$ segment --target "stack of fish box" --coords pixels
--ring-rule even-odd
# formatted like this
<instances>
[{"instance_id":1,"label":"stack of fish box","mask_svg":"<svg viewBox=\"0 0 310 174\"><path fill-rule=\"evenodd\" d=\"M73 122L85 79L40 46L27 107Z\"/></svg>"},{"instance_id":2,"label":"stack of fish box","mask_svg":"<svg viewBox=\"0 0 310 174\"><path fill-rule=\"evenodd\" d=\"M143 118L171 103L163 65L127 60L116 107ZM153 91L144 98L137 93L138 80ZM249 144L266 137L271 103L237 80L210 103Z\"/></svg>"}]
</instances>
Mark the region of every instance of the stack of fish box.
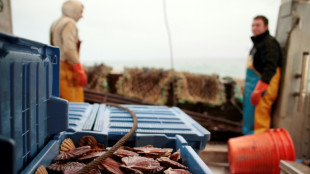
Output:
<instances>
[{"instance_id":1,"label":"stack of fish box","mask_svg":"<svg viewBox=\"0 0 310 174\"><path fill-rule=\"evenodd\" d=\"M28 40L6 35L0 33L0 76L1 80L0 91L0 142L2 154L7 158L1 162L0 166L3 173L34 173L40 165L48 166L59 153L61 142L66 138L70 138L76 143L81 138L86 135L94 136L98 141L106 146L112 145L123 135L130 129L132 122L128 114L121 110L101 104L80 104L74 103L70 104L66 101L59 98L59 49L49 46ZM191 146L196 147L196 152L209 139L209 135L208 131L204 130L201 142L189 140L191 147L186 139L190 137L191 134L186 133L186 127L183 134L174 131L181 129L183 124L186 120L171 119L167 117L168 112L162 110L169 110L175 112L181 112L176 108L148 108L144 105L142 109L137 106L128 106L138 114L139 126L137 133L125 144L134 146L153 145L156 147L167 148L180 149L184 163L192 173L211 173L207 166L205 165ZM144 116L151 119L152 115L146 115L144 109L155 110L161 113L167 120L159 120L151 125L156 125L170 123L176 126L166 133L160 131L155 127L150 127L148 132L144 129L145 125ZM118 126L116 121L120 114L124 116L123 123ZM198 125L192 125L198 127L196 131L202 128ZM108 123L105 119L108 112Z\"/></svg>"},{"instance_id":2,"label":"stack of fish box","mask_svg":"<svg viewBox=\"0 0 310 174\"><path fill-rule=\"evenodd\" d=\"M139 136L140 142L155 143L159 143L152 139L152 135L158 136L159 134L166 137L174 137L180 134L197 153L201 150L205 148L206 143L210 138L210 132L208 131L177 107L170 108L165 106L135 105L121 105L130 109L137 115L138 121L138 127L135 135L131 138L137 138L134 136ZM132 116L127 111L123 110L103 104L95 104L91 105L86 103L69 103L69 128L73 130L77 127L82 127L82 130L86 131L91 129L92 131L118 137L117 139L119 139L129 131L133 124ZM136 144L137 147L143 144ZM109 145L113 145L112 140Z\"/></svg>"}]
</instances>

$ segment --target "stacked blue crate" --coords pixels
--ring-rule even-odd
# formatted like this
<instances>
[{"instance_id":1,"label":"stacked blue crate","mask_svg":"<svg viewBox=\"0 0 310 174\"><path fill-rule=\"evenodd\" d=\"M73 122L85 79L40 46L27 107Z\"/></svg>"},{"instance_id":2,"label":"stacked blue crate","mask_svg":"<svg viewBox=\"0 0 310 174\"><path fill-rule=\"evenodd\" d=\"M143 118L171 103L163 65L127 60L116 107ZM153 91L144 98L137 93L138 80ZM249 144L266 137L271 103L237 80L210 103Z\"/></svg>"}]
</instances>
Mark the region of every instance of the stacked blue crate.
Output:
<instances>
[{"instance_id":1,"label":"stacked blue crate","mask_svg":"<svg viewBox=\"0 0 310 174\"><path fill-rule=\"evenodd\" d=\"M91 105L87 103L72 103L72 101L69 105L68 118L68 127L69 127L68 131L72 131L79 130L88 131L92 130L94 120L97 114L97 109L98 111L99 105L97 104Z\"/></svg>"},{"instance_id":2,"label":"stacked blue crate","mask_svg":"<svg viewBox=\"0 0 310 174\"><path fill-rule=\"evenodd\" d=\"M39 165L43 165L47 166L55 157L59 152L59 145L64 138L71 137L75 142L84 135L93 135L101 142L107 146L112 144L118 140L120 136L126 133L131 124L128 114L123 111L100 104L91 105L86 103L69 103L59 98L59 49L54 47L0 33L0 127L0 153L7 157L0 164L2 173L33 173ZM145 127L162 124L161 129L166 130L170 126L175 125L181 125L177 128L184 128L183 136L195 134L202 139L188 142L191 143L195 142L201 145L201 142L209 139L209 132L202 129L191 120L185 116L176 108L159 107L155 108L147 106L128 106L138 114L139 124L142 123L137 133L127 143L127 145L136 146L143 146L149 144L159 147L170 147L176 150L181 148L181 156L192 173L211 173L207 166L206 166L192 148L183 137L174 132L167 134L159 134L166 132L154 131L149 131L146 135ZM148 119L159 120L156 124L153 122L146 126ZM121 123L116 123L120 113L127 118L120 118ZM108 112L112 114L110 119ZM154 126L149 129L156 129ZM168 126L163 126L168 122ZM188 136L186 139L191 140ZM179 116L172 116L176 114Z\"/></svg>"},{"instance_id":3,"label":"stacked blue crate","mask_svg":"<svg viewBox=\"0 0 310 174\"><path fill-rule=\"evenodd\" d=\"M132 105L131 105L122 105L127 107L133 111L137 115L138 121L138 127L135 133L146 134L165 134L166 136L173 137L177 135L181 135L185 138L188 143L197 153L201 150L205 148L206 143L210 138L210 133L204 128L190 117L178 108L174 107L170 108L165 106ZM110 135L117 136L120 138L128 132L132 126L133 121L131 115L127 112L118 108L113 107L102 104L92 113L98 112L94 120L94 115L92 115L92 119L87 121L95 121L92 131L99 132ZM69 106L80 107L75 103L69 103ZM80 127L84 124L82 121ZM69 109L69 116L71 112ZM86 117L88 115L83 113ZM74 126L70 128L75 129ZM94 104L97 106L99 104Z\"/></svg>"},{"instance_id":4,"label":"stacked blue crate","mask_svg":"<svg viewBox=\"0 0 310 174\"><path fill-rule=\"evenodd\" d=\"M1 164L8 168L12 164L13 172L20 172L37 154L45 145L49 140L52 135L67 129L68 125L67 113L68 102L57 97L59 96L59 49L28 40L10 36L0 33L0 77L1 81L0 90L0 134L3 141L11 142L14 157L12 159L13 161L7 164Z\"/></svg>"}]
</instances>

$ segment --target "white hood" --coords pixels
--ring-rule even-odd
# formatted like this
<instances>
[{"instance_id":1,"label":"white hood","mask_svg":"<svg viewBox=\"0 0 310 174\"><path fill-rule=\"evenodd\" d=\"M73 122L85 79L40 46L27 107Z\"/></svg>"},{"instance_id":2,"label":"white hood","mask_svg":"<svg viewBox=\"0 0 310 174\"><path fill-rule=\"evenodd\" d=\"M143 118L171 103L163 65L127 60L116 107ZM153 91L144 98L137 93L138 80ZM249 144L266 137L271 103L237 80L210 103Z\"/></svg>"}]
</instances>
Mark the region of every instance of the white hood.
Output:
<instances>
[{"instance_id":1,"label":"white hood","mask_svg":"<svg viewBox=\"0 0 310 174\"><path fill-rule=\"evenodd\" d=\"M80 1L76 0L69 0L65 2L64 3L62 7L62 11L63 15L71 18L75 20L76 21L78 21L80 18L81 13L83 9L83 5Z\"/></svg>"}]
</instances>

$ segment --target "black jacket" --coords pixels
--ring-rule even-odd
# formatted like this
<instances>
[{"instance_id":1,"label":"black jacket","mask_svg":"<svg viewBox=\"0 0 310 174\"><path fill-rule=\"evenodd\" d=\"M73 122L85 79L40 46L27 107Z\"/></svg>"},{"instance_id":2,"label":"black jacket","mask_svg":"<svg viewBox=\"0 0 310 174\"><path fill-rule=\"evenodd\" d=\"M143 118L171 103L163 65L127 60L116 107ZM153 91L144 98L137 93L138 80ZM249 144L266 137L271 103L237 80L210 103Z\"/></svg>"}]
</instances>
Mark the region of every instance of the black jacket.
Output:
<instances>
[{"instance_id":1,"label":"black jacket","mask_svg":"<svg viewBox=\"0 0 310 174\"><path fill-rule=\"evenodd\" d=\"M266 32L262 34L255 37L251 37L252 40L254 45L250 53L253 57L253 63L254 67L261 75L261 80L264 82L269 84L270 81L276 72L277 67L281 67L281 49L279 44L276 40L276 39L269 35L269 31L267 30Z\"/></svg>"}]
</instances>

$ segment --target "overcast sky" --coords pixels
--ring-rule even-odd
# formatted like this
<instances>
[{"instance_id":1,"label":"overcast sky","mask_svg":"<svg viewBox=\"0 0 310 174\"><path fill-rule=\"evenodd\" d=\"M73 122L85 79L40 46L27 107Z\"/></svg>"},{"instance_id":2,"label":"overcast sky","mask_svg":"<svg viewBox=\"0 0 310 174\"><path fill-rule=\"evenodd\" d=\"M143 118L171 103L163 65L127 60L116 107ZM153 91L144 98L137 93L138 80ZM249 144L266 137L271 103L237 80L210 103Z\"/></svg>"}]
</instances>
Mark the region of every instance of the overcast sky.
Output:
<instances>
[{"instance_id":1,"label":"overcast sky","mask_svg":"<svg viewBox=\"0 0 310 174\"><path fill-rule=\"evenodd\" d=\"M252 44L250 40L251 32L251 23L254 16L260 14L266 15L270 21L270 31L273 36L275 32L280 2L280 0L166 0L169 24L171 29L173 46L174 57L175 61L187 59L197 60L204 59L216 59L220 58L231 59L246 58ZM82 0L85 7L84 12L84 18L78 23L79 29L79 34L82 41L81 56L82 62L88 61L107 62L110 60L119 61L138 60L161 60L169 62L169 50L167 36L163 14L163 0ZM49 29L53 21L61 16L61 7L64 0L12 0L13 30L15 35L45 43L49 43Z\"/></svg>"}]
</instances>

